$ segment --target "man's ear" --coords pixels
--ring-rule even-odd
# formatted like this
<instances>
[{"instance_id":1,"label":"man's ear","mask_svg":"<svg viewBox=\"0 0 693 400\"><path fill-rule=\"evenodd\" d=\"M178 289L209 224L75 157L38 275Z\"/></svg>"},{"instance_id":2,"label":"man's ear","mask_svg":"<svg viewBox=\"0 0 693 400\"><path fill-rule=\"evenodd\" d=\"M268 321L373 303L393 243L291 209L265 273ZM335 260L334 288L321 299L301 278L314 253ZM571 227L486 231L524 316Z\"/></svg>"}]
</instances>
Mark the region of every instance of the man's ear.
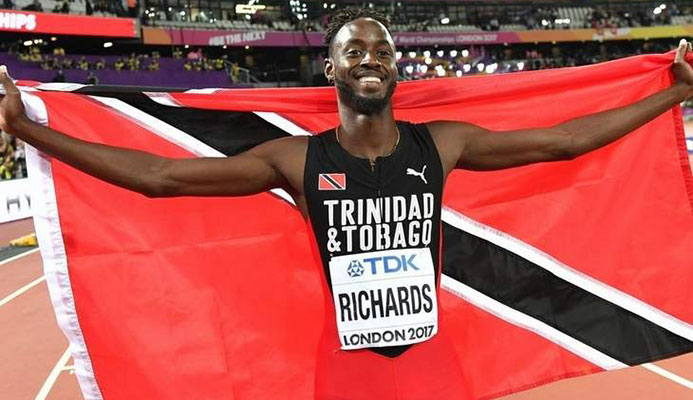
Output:
<instances>
[{"instance_id":1,"label":"man's ear","mask_svg":"<svg viewBox=\"0 0 693 400\"><path fill-rule=\"evenodd\" d=\"M334 68L332 59L329 57L324 59L324 74L329 84L334 84Z\"/></svg>"}]
</instances>

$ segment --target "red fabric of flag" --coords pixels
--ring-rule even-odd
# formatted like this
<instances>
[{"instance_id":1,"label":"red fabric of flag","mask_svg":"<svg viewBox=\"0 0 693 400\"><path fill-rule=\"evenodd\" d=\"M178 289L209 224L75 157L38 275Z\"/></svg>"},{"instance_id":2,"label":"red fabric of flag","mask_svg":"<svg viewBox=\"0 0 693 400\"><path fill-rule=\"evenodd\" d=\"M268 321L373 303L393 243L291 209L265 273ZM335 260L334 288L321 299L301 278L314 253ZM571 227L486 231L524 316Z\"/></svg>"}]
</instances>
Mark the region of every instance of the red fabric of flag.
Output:
<instances>
[{"instance_id":1,"label":"red fabric of flag","mask_svg":"<svg viewBox=\"0 0 693 400\"><path fill-rule=\"evenodd\" d=\"M77 371L86 398L247 399L302 399L313 398L316 350L323 325L322 270L312 258L306 224L291 205L269 193L238 198L197 198L151 199L97 180L58 161L48 159L58 215L37 215L60 229L49 237L63 239L68 280L56 270L62 286L50 287L54 303L70 288L76 318L62 324L69 338L83 337L85 353L76 355ZM494 172L455 171L447 181L444 206L529 244L579 272L669 315L683 327L693 321L693 257L693 184L678 106L617 142L572 161L540 164ZM396 118L411 121L452 120L472 122L494 131L549 126L579 116L627 105L671 85L672 54L635 57L586 67L464 78L399 83L394 100ZM465 384L473 398L491 398L554 380L603 370L571 349L469 302L449 290L440 289L441 318L454 343ZM193 157L190 152L163 138L130 117L82 94L41 91L33 93L45 103L50 127L87 140L148 151L170 157ZM214 94L174 93L169 95L183 106L204 109L275 112L314 134L337 125L334 88L222 90Z\"/></svg>"}]
</instances>

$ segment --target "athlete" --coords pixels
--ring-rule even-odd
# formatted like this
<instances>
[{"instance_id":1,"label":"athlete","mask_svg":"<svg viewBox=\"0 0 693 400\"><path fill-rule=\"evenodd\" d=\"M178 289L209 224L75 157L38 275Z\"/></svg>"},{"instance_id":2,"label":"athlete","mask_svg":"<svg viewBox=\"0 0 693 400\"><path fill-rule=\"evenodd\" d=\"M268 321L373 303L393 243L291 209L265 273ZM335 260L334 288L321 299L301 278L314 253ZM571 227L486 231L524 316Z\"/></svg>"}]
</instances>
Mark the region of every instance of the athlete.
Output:
<instances>
[{"instance_id":1,"label":"athlete","mask_svg":"<svg viewBox=\"0 0 693 400\"><path fill-rule=\"evenodd\" d=\"M398 78L394 44L385 15L369 10L344 9L334 16L324 38L328 49L324 72L337 91L339 126L314 137L289 137L266 142L241 154L226 158L168 159L143 152L85 142L30 121L25 114L18 91L4 67L0 67L0 80L7 93L0 103L0 127L46 153L103 180L152 197L189 196L243 196L281 187L291 194L314 235L313 247L325 270L324 289L328 315L317 357L315 392L319 399L458 399L467 397L464 378L438 310L441 194L446 177L455 168L491 170L549 161L569 160L614 141L693 95L693 70L684 59L691 46L682 39L671 69L676 80L670 87L629 106L571 120L552 127L495 133L468 123L437 121L419 125L395 121L391 101Z\"/></svg>"}]
</instances>

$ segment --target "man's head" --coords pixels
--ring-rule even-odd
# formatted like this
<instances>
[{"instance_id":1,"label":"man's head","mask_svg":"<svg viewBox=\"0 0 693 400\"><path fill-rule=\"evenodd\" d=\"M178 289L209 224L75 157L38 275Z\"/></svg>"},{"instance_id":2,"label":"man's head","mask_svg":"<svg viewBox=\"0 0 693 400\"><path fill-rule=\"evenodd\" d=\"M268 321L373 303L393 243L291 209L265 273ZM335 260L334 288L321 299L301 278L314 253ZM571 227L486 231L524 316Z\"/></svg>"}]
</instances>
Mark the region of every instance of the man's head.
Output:
<instances>
[{"instance_id":1,"label":"man's head","mask_svg":"<svg viewBox=\"0 0 693 400\"><path fill-rule=\"evenodd\" d=\"M328 57L325 61L325 75L329 81L335 83L341 103L364 115L373 115L381 112L389 103L396 86L398 74L396 62L394 41L388 30L389 20L384 14L370 9L353 9L347 8L338 11L331 20L325 35L325 43L328 47Z\"/></svg>"}]
</instances>

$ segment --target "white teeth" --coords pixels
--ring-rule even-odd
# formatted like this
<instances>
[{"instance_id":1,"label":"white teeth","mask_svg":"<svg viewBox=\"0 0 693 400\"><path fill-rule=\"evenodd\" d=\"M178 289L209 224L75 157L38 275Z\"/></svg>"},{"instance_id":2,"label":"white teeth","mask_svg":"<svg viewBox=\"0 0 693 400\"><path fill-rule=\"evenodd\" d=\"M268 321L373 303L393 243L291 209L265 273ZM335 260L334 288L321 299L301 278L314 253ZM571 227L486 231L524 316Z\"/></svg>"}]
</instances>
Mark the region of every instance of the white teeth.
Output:
<instances>
[{"instance_id":1,"label":"white teeth","mask_svg":"<svg viewBox=\"0 0 693 400\"><path fill-rule=\"evenodd\" d=\"M362 77L358 80L361 82L381 82L381 79L377 77L373 76L364 76L366 77Z\"/></svg>"}]
</instances>

